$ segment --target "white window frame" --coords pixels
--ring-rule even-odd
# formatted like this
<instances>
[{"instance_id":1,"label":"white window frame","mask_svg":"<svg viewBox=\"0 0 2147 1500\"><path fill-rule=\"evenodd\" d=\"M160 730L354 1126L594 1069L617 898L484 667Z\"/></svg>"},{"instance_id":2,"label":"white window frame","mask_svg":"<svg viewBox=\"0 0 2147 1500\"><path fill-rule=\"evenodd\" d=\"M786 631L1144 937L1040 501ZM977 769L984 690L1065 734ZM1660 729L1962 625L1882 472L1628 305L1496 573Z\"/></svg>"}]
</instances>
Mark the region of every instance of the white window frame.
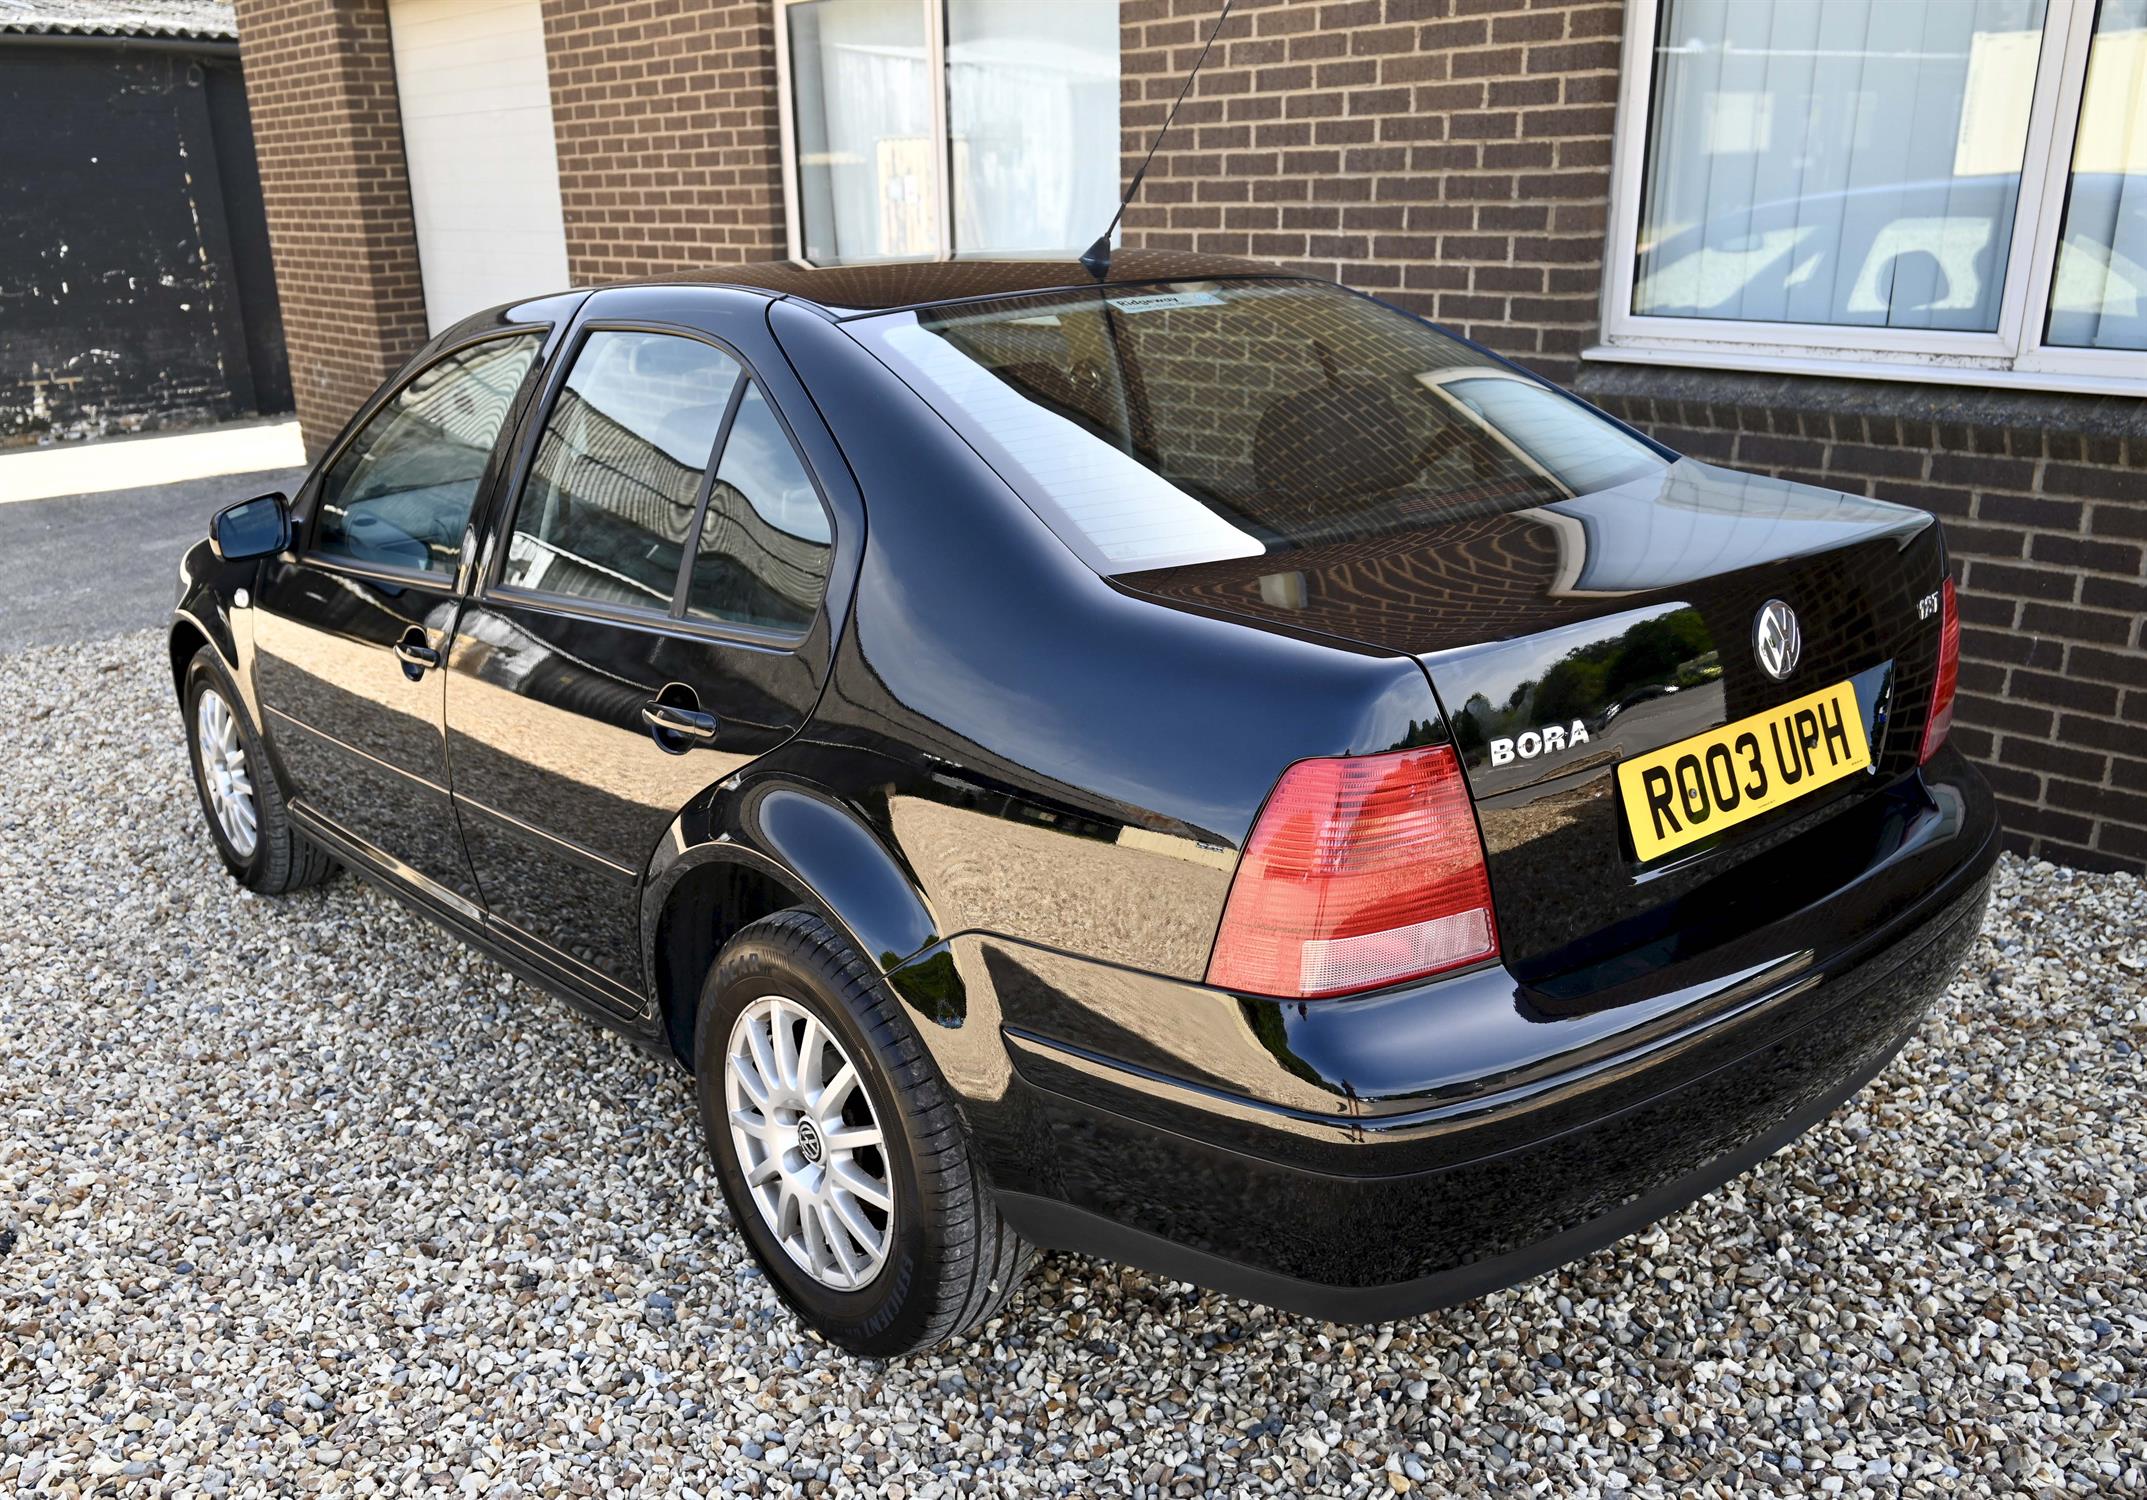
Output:
<instances>
[{"instance_id":1,"label":"white window frame","mask_svg":"<svg viewBox=\"0 0 2147 1500\"><path fill-rule=\"evenodd\" d=\"M1797 373L2123 395L2147 395L2147 352L2061 348L2042 344L2096 11L2096 0L2048 0L2013 232L1995 333L1877 328L1638 315L1632 311L1640 209L1650 120L1655 54L1662 0L1629 0L1613 146L1611 193L1602 294L1602 341L1583 351L1583 359L1774 373Z\"/></svg>"},{"instance_id":2,"label":"white window frame","mask_svg":"<svg viewBox=\"0 0 2147 1500\"><path fill-rule=\"evenodd\" d=\"M945 0L915 0L924 23L926 75L937 83L932 89L931 124L935 143L933 176L939 205L937 258L950 259L953 252L953 219L950 142L947 103ZM774 10L781 162L786 232L786 254L792 261L806 265L802 227L788 20L788 10L812 0L774 0Z\"/></svg>"}]
</instances>

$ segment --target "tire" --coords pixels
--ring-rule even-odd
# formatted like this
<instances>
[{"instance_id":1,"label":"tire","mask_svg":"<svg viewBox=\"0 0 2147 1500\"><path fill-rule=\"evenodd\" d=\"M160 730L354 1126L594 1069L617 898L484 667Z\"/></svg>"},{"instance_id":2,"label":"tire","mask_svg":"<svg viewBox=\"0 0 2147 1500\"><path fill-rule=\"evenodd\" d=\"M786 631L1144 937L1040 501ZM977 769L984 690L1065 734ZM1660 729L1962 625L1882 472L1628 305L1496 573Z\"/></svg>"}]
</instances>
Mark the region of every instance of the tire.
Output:
<instances>
[{"instance_id":1,"label":"tire","mask_svg":"<svg viewBox=\"0 0 2147 1500\"><path fill-rule=\"evenodd\" d=\"M279 894L321 882L337 869L328 855L303 837L291 823L283 793L229 674L212 648L204 646L187 667L183 699L186 735L195 789L219 857L239 883L262 894ZM238 768L249 795L246 800L254 819L251 848L227 826L212 788L213 770L205 763L203 700L213 696L221 705L244 761Z\"/></svg>"},{"instance_id":2,"label":"tire","mask_svg":"<svg viewBox=\"0 0 2147 1500\"><path fill-rule=\"evenodd\" d=\"M1035 1252L1004 1223L974 1158L953 1098L901 1004L835 929L814 913L793 909L757 921L740 930L720 953L701 990L695 1039L696 1088L706 1142L733 1219L785 1303L829 1341L862 1356L889 1357L929 1348L983 1324L1003 1307L1035 1259ZM858 1150L845 1166L830 1146L823 1182L882 1176L892 1201L881 1233L884 1261L852 1286L831 1286L787 1249L762 1205L767 1196L806 1176L750 1189L742 1151L764 1151L792 1163L805 1162L807 1125L799 1124L787 1152L740 1140L732 1127L733 1045L752 1050L740 1021L751 1013L750 1025L770 1028L796 1013L819 1022L859 1081L827 1128L855 1136L876 1128L882 1145ZM791 1029L793 1053L814 1034L801 1018ZM841 1078L834 1053L823 1053L823 1083ZM784 1112L747 1108L743 1112L764 1125ZM867 1237L852 1236L844 1246L868 1260ZM871 1105L865 1125L857 1125L856 1092Z\"/></svg>"}]
</instances>

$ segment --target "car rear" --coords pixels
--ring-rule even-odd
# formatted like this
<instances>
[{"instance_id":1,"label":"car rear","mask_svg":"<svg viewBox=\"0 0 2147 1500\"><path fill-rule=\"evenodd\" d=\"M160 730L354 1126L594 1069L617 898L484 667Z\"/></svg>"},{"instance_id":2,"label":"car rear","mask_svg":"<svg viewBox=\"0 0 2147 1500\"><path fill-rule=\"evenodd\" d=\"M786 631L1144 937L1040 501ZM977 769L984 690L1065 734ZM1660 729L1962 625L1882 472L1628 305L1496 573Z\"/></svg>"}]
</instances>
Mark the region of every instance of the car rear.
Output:
<instances>
[{"instance_id":1,"label":"car rear","mask_svg":"<svg viewBox=\"0 0 2147 1500\"><path fill-rule=\"evenodd\" d=\"M1384 1316L1487 1290L1638 1227L1782 1145L1870 1078L1903 1043L1973 940L1996 842L1990 796L1946 740L1959 627L1937 525L1921 512L1682 460L1519 370L1380 304L1313 283L1278 278L1069 293L864 319L858 338L931 403L1067 545L1134 602L1419 662L1439 718L1382 753L1279 764L1273 792L1242 840L1203 982L1057 974L1054 991L1110 990L1126 1015L1205 1017L1175 1072L1113 1056L1007 1004L1009 1051L1053 1131L1054 1171L1010 1210L1037 1237L1333 1316ZM1199 1080L1257 1077L1255 1051L1310 1087L1235 1094Z\"/></svg>"}]
</instances>

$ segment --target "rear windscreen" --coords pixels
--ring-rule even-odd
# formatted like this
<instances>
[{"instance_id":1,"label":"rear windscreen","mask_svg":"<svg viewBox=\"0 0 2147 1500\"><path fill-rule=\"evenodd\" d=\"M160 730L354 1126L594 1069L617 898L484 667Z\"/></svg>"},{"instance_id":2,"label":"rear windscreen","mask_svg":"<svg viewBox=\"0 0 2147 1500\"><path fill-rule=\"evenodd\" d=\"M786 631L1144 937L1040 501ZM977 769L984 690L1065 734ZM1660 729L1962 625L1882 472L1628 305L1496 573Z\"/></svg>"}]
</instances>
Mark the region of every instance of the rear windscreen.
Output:
<instances>
[{"instance_id":1,"label":"rear windscreen","mask_svg":"<svg viewBox=\"0 0 2147 1500\"><path fill-rule=\"evenodd\" d=\"M1514 510L1602 490L1665 465L1658 452L1577 402L1400 312L1326 283L1273 280L1104 289L874 316L846 326L940 412L1074 551L1105 575L1286 551L1315 544L1367 540L1473 514Z\"/></svg>"}]
</instances>

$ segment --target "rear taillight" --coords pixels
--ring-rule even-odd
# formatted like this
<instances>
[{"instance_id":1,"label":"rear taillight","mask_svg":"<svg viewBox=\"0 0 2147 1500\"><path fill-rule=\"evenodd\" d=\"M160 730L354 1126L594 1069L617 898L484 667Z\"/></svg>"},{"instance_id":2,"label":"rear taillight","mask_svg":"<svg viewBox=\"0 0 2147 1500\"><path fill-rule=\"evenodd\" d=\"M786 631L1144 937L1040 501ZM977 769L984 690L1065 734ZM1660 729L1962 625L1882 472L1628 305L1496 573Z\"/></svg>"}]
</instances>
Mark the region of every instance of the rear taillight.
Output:
<instances>
[{"instance_id":1,"label":"rear taillight","mask_svg":"<svg viewBox=\"0 0 2147 1500\"><path fill-rule=\"evenodd\" d=\"M1928 763L1946 741L1952 720L1957 686L1960 645L1960 627L1955 586L1950 577L1942 584L1942 623L1937 671L1919 757L1919 763Z\"/></svg>"},{"instance_id":2,"label":"rear taillight","mask_svg":"<svg viewBox=\"0 0 2147 1500\"><path fill-rule=\"evenodd\" d=\"M1494 957L1498 951L1484 852L1457 757L1450 746L1359 757L1303 760L1286 769L1255 824L1232 883L1208 970L1208 983L1243 993L1303 998L1356 992Z\"/></svg>"}]
</instances>

